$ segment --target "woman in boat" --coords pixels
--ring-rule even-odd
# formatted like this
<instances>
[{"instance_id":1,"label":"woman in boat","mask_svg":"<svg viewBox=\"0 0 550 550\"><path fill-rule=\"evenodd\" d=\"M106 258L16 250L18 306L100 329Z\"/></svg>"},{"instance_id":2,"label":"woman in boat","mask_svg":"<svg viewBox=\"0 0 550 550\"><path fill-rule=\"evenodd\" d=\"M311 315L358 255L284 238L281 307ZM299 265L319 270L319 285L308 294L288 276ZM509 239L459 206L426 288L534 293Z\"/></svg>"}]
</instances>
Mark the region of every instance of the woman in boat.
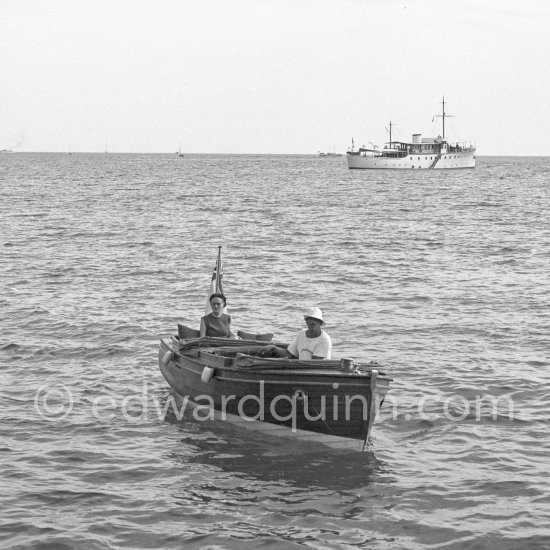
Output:
<instances>
[{"instance_id":1,"label":"woman in boat","mask_svg":"<svg viewBox=\"0 0 550 550\"><path fill-rule=\"evenodd\" d=\"M314 307L305 312L304 319L308 328L300 331L296 336L293 342L285 349L272 345L266 346L261 350L260 355L266 357L273 357L297 359L303 360L318 359L331 359L332 344L330 336L321 328L325 323L323 319L322 311L318 307Z\"/></svg>"},{"instance_id":2,"label":"woman in boat","mask_svg":"<svg viewBox=\"0 0 550 550\"><path fill-rule=\"evenodd\" d=\"M220 293L215 293L210 296L209 300L212 312L201 318L200 329L200 337L208 336L213 337L217 337L238 338L231 330L231 316L223 312L223 311L226 306L226 299L224 295Z\"/></svg>"}]
</instances>

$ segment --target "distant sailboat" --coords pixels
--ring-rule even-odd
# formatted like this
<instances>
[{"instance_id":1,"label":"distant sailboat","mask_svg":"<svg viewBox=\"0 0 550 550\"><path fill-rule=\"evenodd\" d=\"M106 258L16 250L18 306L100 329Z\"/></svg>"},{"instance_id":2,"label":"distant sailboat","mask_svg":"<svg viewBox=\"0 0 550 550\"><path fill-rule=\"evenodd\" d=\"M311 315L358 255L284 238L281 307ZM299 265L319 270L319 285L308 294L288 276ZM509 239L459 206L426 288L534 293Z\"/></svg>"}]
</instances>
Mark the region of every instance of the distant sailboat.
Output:
<instances>
[{"instance_id":1,"label":"distant sailboat","mask_svg":"<svg viewBox=\"0 0 550 550\"><path fill-rule=\"evenodd\" d=\"M179 156L177 157L182 157L186 156L181 152L181 144L178 149L177 155Z\"/></svg>"}]
</instances>

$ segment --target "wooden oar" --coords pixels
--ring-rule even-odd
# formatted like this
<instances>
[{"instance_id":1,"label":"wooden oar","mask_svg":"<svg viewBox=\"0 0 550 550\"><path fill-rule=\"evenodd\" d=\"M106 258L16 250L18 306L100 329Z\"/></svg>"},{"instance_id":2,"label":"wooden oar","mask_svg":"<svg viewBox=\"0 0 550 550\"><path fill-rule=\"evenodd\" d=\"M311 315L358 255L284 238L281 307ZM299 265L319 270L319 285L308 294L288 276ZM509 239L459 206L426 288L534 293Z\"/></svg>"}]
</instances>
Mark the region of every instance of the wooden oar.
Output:
<instances>
[{"instance_id":1,"label":"wooden oar","mask_svg":"<svg viewBox=\"0 0 550 550\"><path fill-rule=\"evenodd\" d=\"M264 346L256 344L248 344L246 345L222 347L224 346L214 347L201 347L200 350L201 352L214 353L219 355L223 355L227 353L238 354L240 353L245 354L249 354L255 352L260 351Z\"/></svg>"}]
</instances>

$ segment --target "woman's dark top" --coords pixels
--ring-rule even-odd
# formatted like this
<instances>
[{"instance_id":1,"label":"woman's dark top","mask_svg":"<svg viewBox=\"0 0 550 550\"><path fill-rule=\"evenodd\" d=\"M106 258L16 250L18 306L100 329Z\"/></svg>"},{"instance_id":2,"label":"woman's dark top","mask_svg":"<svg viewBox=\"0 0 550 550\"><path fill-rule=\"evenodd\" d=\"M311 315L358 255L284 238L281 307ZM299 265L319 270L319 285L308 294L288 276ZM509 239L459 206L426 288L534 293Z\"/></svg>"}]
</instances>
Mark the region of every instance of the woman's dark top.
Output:
<instances>
[{"instance_id":1,"label":"woman's dark top","mask_svg":"<svg viewBox=\"0 0 550 550\"><path fill-rule=\"evenodd\" d=\"M204 321L206 328L206 336L215 337L231 337L230 330L231 316L227 314L222 313L220 317L216 317L211 313L202 318Z\"/></svg>"}]
</instances>

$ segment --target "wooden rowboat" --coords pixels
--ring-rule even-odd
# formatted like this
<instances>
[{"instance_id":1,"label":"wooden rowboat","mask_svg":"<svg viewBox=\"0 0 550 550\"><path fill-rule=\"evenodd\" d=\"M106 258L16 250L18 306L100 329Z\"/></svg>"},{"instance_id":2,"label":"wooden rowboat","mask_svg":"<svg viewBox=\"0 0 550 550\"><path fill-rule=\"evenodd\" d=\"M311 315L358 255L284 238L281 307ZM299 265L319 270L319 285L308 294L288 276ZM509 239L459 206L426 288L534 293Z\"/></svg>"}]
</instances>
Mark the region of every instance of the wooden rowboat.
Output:
<instances>
[{"instance_id":1,"label":"wooden rowboat","mask_svg":"<svg viewBox=\"0 0 550 550\"><path fill-rule=\"evenodd\" d=\"M306 441L314 440L336 448L364 450L368 447L370 433L377 412L385 397L392 379L385 374L378 363L359 364L349 359L333 360L311 360L264 358L257 355L266 344L255 339L235 339L204 337L181 338L175 336L161 340L158 354L160 370L174 392L194 409L196 419L231 421L249 428ZM275 343L282 348L287 346L283 343Z\"/></svg>"}]
</instances>

